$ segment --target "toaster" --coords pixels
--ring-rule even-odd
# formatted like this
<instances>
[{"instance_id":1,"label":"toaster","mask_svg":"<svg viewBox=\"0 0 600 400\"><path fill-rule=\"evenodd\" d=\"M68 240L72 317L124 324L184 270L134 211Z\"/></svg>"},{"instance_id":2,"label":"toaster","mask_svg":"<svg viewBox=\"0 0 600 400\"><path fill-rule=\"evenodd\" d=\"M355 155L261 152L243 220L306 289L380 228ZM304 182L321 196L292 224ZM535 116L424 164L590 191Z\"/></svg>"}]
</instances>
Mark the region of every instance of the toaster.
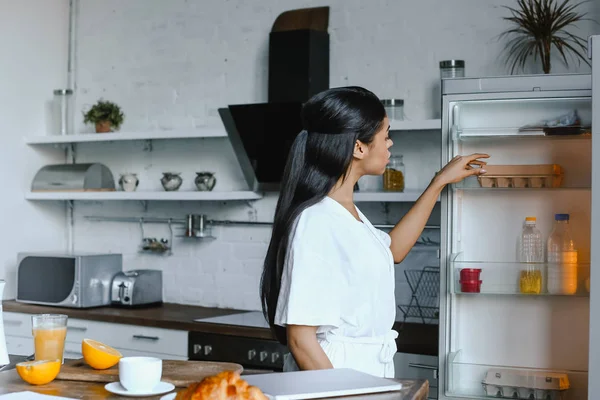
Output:
<instances>
[{"instance_id":1,"label":"toaster","mask_svg":"<svg viewBox=\"0 0 600 400\"><path fill-rule=\"evenodd\" d=\"M162 291L162 271L158 270L141 269L116 273L113 278L111 292L111 302L114 306L137 307L161 304L163 302Z\"/></svg>"}]
</instances>

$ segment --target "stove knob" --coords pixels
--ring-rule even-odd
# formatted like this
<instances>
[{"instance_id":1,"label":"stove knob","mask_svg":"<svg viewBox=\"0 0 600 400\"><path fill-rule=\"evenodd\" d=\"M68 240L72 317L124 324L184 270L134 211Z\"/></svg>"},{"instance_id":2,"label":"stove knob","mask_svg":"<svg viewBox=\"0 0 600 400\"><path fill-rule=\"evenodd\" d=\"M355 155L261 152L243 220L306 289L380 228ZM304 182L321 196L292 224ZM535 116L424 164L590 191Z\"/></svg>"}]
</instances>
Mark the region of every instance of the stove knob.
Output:
<instances>
[{"instance_id":1,"label":"stove knob","mask_svg":"<svg viewBox=\"0 0 600 400\"><path fill-rule=\"evenodd\" d=\"M252 360L256 355L256 350L253 349L248 351L248 360Z\"/></svg>"},{"instance_id":2,"label":"stove knob","mask_svg":"<svg viewBox=\"0 0 600 400\"><path fill-rule=\"evenodd\" d=\"M212 346L208 345L207 345L205 346L204 347L204 355L209 355L212 351Z\"/></svg>"},{"instance_id":3,"label":"stove knob","mask_svg":"<svg viewBox=\"0 0 600 400\"><path fill-rule=\"evenodd\" d=\"M260 359L261 362L265 360L268 356L268 352L264 351L261 351L259 355Z\"/></svg>"},{"instance_id":4,"label":"stove knob","mask_svg":"<svg viewBox=\"0 0 600 400\"><path fill-rule=\"evenodd\" d=\"M279 353L275 352L273 354L272 352L271 358L271 362L274 363L278 360L280 356Z\"/></svg>"},{"instance_id":5,"label":"stove knob","mask_svg":"<svg viewBox=\"0 0 600 400\"><path fill-rule=\"evenodd\" d=\"M198 344L194 344L193 347L193 353L195 354L199 354L201 352L202 348L202 346Z\"/></svg>"}]
</instances>

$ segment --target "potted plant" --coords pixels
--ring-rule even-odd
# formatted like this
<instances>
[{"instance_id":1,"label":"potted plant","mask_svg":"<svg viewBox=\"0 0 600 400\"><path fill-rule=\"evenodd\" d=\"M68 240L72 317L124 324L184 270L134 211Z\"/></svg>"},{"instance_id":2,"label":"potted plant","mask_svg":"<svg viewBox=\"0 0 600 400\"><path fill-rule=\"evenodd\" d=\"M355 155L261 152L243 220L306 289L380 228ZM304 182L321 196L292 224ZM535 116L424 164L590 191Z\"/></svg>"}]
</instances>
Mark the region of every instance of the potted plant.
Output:
<instances>
[{"instance_id":1,"label":"potted plant","mask_svg":"<svg viewBox=\"0 0 600 400\"><path fill-rule=\"evenodd\" d=\"M543 72L548 75L551 70L551 64L552 48L556 49L561 60L568 67L567 55L569 54L579 61L583 60L586 64L590 65L586 55L586 40L566 30L578 22L589 19L585 17L587 13L578 13L575 9L585 2L574 3L570 0L517 0L517 7L502 6L510 11L511 16L502 19L512 22L512 27L501 34L499 38L506 37L508 41L504 49L507 54L506 62L510 67L511 74L518 69L523 70L528 61L532 58L534 62L541 61Z\"/></svg>"},{"instance_id":2,"label":"potted plant","mask_svg":"<svg viewBox=\"0 0 600 400\"><path fill-rule=\"evenodd\" d=\"M95 124L96 133L104 133L119 129L124 120L124 115L119 106L112 102L101 99L86 112L84 112L84 123L91 123Z\"/></svg>"}]
</instances>

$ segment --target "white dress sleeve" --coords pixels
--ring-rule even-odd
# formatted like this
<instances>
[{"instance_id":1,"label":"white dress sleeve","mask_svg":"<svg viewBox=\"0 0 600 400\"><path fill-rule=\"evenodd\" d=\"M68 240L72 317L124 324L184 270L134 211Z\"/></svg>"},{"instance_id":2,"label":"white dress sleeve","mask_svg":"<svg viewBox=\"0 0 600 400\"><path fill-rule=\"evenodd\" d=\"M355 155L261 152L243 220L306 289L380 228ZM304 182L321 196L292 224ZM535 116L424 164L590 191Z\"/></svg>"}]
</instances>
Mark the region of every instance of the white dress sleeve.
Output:
<instances>
[{"instance_id":1,"label":"white dress sleeve","mask_svg":"<svg viewBox=\"0 0 600 400\"><path fill-rule=\"evenodd\" d=\"M386 232L382 230L378 229L376 229L377 233L384 242L388 248L389 247L391 246L391 239L390 235Z\"/></svg>"},{"instance_id":2,"label":"white dress sleeve","mask_svg":"<svg viewBox=\"0 0 600 400\"><path fill-rule=\"evenodd\" d=\"M320 331L338 328L341 320L344 291L346 279L342 272L341 264L343 257L337 254L338 250L329 228L324 225L329 221L304 221L300 219L283 271L280 291L274 323L281 326L292 325L318 326Z\"/></svg>"}]
</instances>

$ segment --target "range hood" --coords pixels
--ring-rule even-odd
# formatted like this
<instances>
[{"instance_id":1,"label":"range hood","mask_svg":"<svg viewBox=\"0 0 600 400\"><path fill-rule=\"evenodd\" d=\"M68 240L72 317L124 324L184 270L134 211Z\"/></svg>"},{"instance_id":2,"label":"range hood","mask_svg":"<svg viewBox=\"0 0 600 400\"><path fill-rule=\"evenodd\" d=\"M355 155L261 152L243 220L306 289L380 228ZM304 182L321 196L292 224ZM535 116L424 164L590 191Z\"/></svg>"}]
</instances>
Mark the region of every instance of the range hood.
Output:
<instances>
[{"instance_id":1,"label":"range hood","mask_svg":"<svg viewBox=\"0 0 600 400\"><path fill-rule=\"evenodd\" d=\"M269 37L269 74L268 103L236 104L218 110L249 189L255 191L278 191L291 144L302 128L301 117L302 104L313 95L329 88L329 36L327 30L328 25L329 7L319 7L284 12L276 19Z\"/></svg>"}]
</instances>

